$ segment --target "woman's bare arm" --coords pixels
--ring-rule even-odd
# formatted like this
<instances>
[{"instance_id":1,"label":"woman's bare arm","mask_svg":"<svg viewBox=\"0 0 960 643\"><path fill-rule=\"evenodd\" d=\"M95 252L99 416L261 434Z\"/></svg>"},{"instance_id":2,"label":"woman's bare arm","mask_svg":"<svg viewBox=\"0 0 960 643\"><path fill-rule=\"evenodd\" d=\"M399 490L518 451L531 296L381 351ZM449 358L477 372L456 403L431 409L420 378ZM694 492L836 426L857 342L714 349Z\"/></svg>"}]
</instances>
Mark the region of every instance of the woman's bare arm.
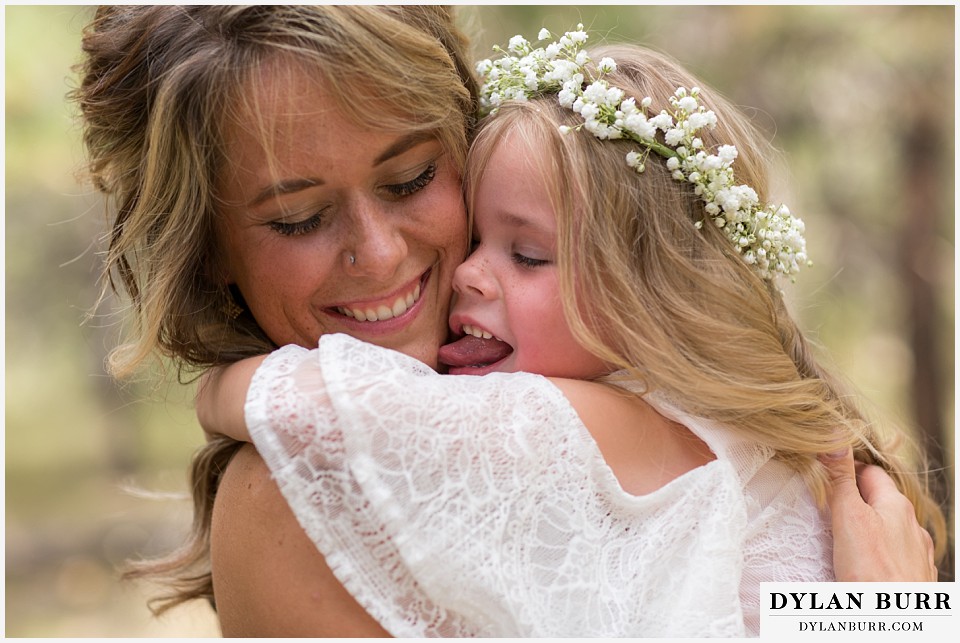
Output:
<instances>
[{"instance_id":1,"label":"woman's bare arm","mask_svg":"<svg viewBox=\"0 0 960 643\"><path fill-rule=\"evenodd\" d=\"M352 597L335 578L321 555L300 526L270 475L268 468L250 444L243 447L232 460L221 480L215 504L212 522L212 567L215 597L223 635L230 637L385 637L390 636Z\"/></svg>"},{"instance_id":2,"label":"woman's bare arm","mask_svg":"<svg viewBox=\"0 0 960 643\"><path fill-rule=\"evenodd\" d=\"M937 582L933 543L929 534L917 521L912 504L899 491L892 480L880 467L854 464L852 452L848 451L843 457L821 458L829 471L832 485L829 491L829 502L833 520L835 574L838 581Z\"/></svg>"}]
</instances>

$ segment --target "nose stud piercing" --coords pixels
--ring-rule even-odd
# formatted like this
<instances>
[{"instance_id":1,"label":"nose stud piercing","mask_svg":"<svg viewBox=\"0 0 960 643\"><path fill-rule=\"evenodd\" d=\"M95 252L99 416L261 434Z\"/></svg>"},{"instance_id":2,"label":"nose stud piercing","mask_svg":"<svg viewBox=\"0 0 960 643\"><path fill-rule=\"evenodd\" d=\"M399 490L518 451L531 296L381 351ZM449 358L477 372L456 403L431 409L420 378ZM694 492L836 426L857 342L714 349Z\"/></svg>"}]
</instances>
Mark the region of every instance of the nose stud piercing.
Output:
<instances>
[{"instance_id":1,"label":"nose stud piercing","mask_svg":"<svg viewBox=\"0 0 960 643\"><path fill-rule=\"evenodd\" d=\"M353 265L356 263L356 259L354 255L350 254L352 255L349 255L349 262L352 266Z\"/></svg>"}]
</instances>

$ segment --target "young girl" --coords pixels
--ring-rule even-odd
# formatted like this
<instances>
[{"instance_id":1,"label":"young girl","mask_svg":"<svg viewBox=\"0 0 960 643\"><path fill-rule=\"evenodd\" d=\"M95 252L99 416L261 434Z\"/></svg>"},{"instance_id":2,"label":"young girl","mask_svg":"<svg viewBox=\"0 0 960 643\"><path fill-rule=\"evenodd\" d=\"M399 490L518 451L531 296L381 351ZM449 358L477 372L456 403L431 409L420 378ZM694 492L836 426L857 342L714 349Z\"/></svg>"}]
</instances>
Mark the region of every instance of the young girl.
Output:
<instances>
[{"instance_id":1,"label":"young girl","mask_svg":"<svg viewBox=\"0 0 960 643\"><path fill-rule=\"evenodd\" d=\"M488 117L470 151L465 183L476 248L455 274L451 332L460 338L440 350L450 375L439 375L414 359L340 335L325 335L313 351L293 346L227 368L204 382L197 409L205 430L255 442L300 522L343 584L368 612L394 636L739 636L759 633L759 582L832 580L830 526L821 510L825 479L816 457L851 444L863 459L882 464L935 527L940 516L917 480L908 475L834 380L816 363L785 306L775 278L793 274L806 262L801 223L781 207L766 207L763 147L743 116L669 60L635 46L597 50L597 68L582 54L583 32L573 32L540 50L516 38L502 61L481 63Z\"/></svg>"}]
</instances>

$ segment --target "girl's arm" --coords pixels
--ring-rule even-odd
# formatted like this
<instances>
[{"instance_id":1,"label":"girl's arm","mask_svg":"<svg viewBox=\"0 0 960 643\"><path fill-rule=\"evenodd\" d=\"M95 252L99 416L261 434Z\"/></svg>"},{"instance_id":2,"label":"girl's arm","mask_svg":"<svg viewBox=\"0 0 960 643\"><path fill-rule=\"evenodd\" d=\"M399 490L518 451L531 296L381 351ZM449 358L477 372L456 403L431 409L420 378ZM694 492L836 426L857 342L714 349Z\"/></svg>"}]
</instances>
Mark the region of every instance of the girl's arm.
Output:
<instances>
[{"instance_id":1,"label":"girl's arm","mask_svg":"<svg viewBox=\"0 0 960 643\"><path fill-rule=\"evenodd\" d=\"M254 373L266 357L266 355L245 359L227 366L212 368L202 375L196 396L196 412L202 428L208 435L217 434L225 435L239 441L247 442L251 441L245 420L244 409L248 389Z\"/></svg>"}]
</instances>

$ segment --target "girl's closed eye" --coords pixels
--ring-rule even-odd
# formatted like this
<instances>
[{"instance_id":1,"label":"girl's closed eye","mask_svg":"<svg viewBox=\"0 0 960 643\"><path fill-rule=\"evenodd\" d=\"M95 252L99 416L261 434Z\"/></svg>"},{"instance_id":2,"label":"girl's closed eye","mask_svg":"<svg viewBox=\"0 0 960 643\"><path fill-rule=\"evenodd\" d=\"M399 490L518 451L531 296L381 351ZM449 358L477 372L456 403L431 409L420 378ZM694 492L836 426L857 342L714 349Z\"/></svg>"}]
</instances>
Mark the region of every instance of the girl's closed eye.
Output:
<instances>
[{"instance_id":1,"label":"girl's closed eye","mask_svg":"<svg viewBox=\"0 0 960 643\"><path fill-rule=\"evenodd\" d=\"M512 256L514 262L519 265L530 268L538 267L549 264L550 261L546 259L539 259L527 256L518 252L514 252Z\"/></svg>"},{"instance_id":2,"label":"girl's closed eye","mask_svg":"<svg viewBox=\"0 0 960 643\"><path fill-rule=\"evenodd\" d=\"M400 197L408 196L420 191L432 182L436 175L437 166L436 162L431 162L421 173L411 180L397 184L385 185L384 189L393 196Z\"/></svg>"}]
</instances>

